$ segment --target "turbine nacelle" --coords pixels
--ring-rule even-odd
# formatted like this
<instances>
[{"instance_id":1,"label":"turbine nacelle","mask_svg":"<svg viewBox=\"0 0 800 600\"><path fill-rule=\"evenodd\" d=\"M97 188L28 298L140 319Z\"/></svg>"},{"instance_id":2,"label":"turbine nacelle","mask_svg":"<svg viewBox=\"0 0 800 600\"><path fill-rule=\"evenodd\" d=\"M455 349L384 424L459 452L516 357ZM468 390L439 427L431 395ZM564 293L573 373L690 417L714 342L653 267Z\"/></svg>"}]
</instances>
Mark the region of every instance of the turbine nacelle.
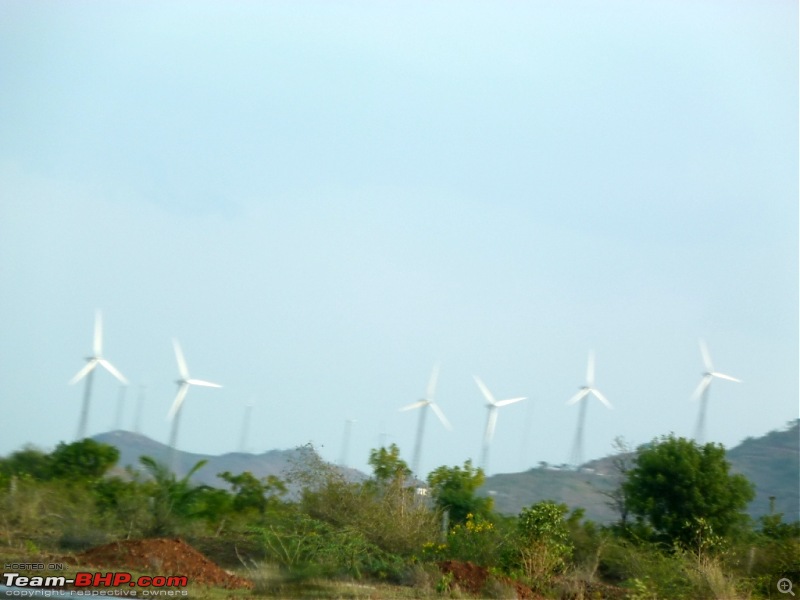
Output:
<instances>
[{"instance_id":1,"label":"turbine nacelle","mask_svg":"<svg viewBox=\"0 0 800 600\"><path fill-rule=\"evenodd\" d=\"M476 383L485 398L488 411L487 424L484 436L484 443L487 444L493 439L494 432L496 428L497 418L497 409L506 406L525 400L527 397L517 397L498 401L494 397L492 393L479 377L473 376Z\"/></svg>"},{"instance_id":2,"label":"turbine nacelle","mask_svg":"<svg viewBox=\"0 0 800 600\"><path fill-rule=\"evenodd\" d=\"M192 378L189 374L187 365L180 346L177 340L173 338L173 344L179 371L181 378L175 381L178 386L178 391L171 407L167 415L167 420L172 420L176 417L180 410L187 394L190 386L197 386L217 388L221 388L222 385L203 380Z\"/></svg>"},{"instance_id":3,"label":"turbine nacelle","mask_svg":"<svg viewBox=\"0 0 800 600\"><path fill-rule=\"evenodd\" d=\"M591 394L597 399L608 409L613 409L612 405L608 400L594 385L594 374L595 370L594 363L594 353L590 351L588 360L587 371L587 384L581 387L579 392L569 399L566 404L571 405L579 402Z\"/></svg>"},{"instance_id":4,"label":"turbine nacelle","mask_svg":"<svg viewBox=\"0 0 800 600\"><path fill-rule=\"evenodd\" d=\"M438 379L439 366L437 363L433 369L426 390L426 397L418 401L403 407L398 411L407 411L416 409L429 407L434 413L446 429L452 430L452 426L440 408L434 401L435 391Z\"/></svg>"},{"instance_id":5,"label":"turbine nacelle","mask_svg":"<svg viewBox=\"0 0 800 600\"><path fill-rule=\"evenodd\" d=\"M81 380L85 377L99 365L107 371L124 385L129 385L129 381L106 359L102 355L102 319L101 312L97 311L95 317L95 324L93 340L93 355L85 358L87 364L77 372L69 382L70 386Z\"/></svg>"},{"instance_id":6,"label":"turbine nacelle","mask_svg":"<svg viewBox=\"0 0 800 600\"><path fill-rule=\"evenodd\" d=\"M741 383L741 380L731 376L715 370L706 344L701 338L699 344L704 365L706 370L703 372L701 380L699 384L692 395L692 399L696 400L704 394L710 385L713 379L721 379Z\"/></svg>"}]
</instances>

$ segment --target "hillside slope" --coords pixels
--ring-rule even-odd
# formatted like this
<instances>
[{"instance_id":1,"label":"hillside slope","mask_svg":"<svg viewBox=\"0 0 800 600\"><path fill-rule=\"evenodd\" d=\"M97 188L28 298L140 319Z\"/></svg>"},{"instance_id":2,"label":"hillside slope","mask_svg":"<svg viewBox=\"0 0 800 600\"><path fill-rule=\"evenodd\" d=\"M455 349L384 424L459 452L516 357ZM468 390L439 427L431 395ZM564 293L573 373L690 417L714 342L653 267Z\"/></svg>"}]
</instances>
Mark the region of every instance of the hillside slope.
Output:
<instances>
[{"instance_id":1,"label":"hillside slope","mask_svg":"<svg viewBox=\"0 0 800 600\"><path fill-rule=\"evenodd\" d=\"M584 507L587 518L602 523L610 523L617 517L608 505L608 497L603 495L618 486L618 478L613 465L614 455L585 463L580 471L539 467L520 473L495 475L488 478L481 492L494 497L497 510L506 514L518 514L522 508L543 500L552 500L564 503L571 508ZM747 509L752 518L757 518L770 512L770 496L775 497L775 511L784 514L786 520L800 519L800 420L792 422L785 430L771 432L759 438L750 438L726 452L731 465L731 472L744 474L754 485L756 496ZM632 459L632 455L621 455Z\"/></svg>"},{"instance_id":2,"label":"hillside slope","mask_svg":"<svg viewBox=\"0 0 800 600\"><path fill-rule=\"evenodd\" d=\"M584 507L587 518L600 523L611 523L616 517L605 495L618 485L618 476L613 465L615 455L585 463L579 471L546 467L538 467L521 473L499 474L489 477L479 493L492 496L497 510L505 514L518 514L522 508L543 500L552 500L565 503L571 508ZM749 514L756 519L770 511L770 496L775 498L775 510L784 514L787 520L800 519L800 419L781 431L774 431L758 438L749 438L727 452L732 472L744 474L755 486L756 496L748 508ZM303 447L289 450L273 450L261 454L231 453L218 456L177 452L178 473L185 473L201 459L209 463L195 474L193 481L216 487L225 487L225 483L216 474L226 471L236 474L247 471L260 478L273 475L284 478L292 467L305 461L312 449ZM170 461L170 448L145 436L123 431L114 431L94 436L95 440L113 445L120 450L119 467L131 466L140 469L139 456L148 455L168 465ZM356 481L365 478L363 473L348 468L345 476ZM632 459L633 454L616 456Z\"/></svg>"}]
</instances>

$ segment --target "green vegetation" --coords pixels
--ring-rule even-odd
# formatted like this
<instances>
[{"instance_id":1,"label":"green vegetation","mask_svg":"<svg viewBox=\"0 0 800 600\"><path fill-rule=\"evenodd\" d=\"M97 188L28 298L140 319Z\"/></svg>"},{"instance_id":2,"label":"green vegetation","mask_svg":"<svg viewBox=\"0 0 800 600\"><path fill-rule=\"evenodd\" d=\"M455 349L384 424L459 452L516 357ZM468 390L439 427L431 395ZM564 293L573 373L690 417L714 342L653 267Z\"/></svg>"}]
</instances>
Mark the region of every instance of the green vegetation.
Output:
<instances>
[{"instance_id":1,"label":"green vegetation","mask_svg":"<svg viewBox=\"0 0 800 600\"><path fill-rule=\"evenodd\" d=\"M639 522L652 527L658 540L668 544L672 542L687 548L696 542L697 535L731 536L746 524L745 508L754 495L753 486L741 475L730 475L723 446L709 443L701 447L686 439L668 436L639 453L622 486L625 507L637 517Z\"/></svg>"},{"instance_id":2,"label":"green vegetation","mask_svg":"<svg viewBox=\"0 0 800 600\"><path fill-rule=\"evenodd\" d=\"M0 551L16 560L34 553L76 552L111 540L180 535L228 569L235 569L255 582L254 595L321 597L514 597L514 585L524 585L544 598L719 599L733 600L775 597L777 579L785 577L800 583L800 521L789 522L775 510L754 522L744 511L754 491L745 477L731 472L721 447L668 436L626 456L619 487L605 490L620 518L610 526L586 520L584 511L546 499L521 508L514 517L496 513L492 498L479 495L485 474L468 461L460 466L442 466L429 473L426 488L419 487L396 445L370 451L371 477L354 483L308 448L284 479L225 471L217 475L224 488L194 484L194 477L208 467L200 460L181 479L152 457L141 456L139 471L113 469L119 455L115 448L89 440L59 446L50 454L28 447L0 460Z\"/></svg>"}]
</instances>

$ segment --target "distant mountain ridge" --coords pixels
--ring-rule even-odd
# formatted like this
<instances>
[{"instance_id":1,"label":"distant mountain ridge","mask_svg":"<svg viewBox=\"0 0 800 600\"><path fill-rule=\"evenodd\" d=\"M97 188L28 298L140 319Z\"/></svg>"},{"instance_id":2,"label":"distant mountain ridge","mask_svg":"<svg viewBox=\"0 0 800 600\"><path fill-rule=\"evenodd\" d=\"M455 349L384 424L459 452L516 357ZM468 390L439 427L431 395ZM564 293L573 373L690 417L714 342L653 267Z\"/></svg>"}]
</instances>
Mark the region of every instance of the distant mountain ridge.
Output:
<instances>
[{"instance_id":1,"label":"distant mountain ridge","mask_svg":"<svg viewBox=\"0 0 800 600\"><path fill-rule=\"evenodd\" d=\"M585 463L580 470L570 470L544 465L521 473L499 474L488 477L479 493L492 496L497 510L505 514L518 514L522 508L542 500L561 501L571 508L584 507L588 519L601 523L611 523L618 517L608 505L607 493L616 487L618 480L614 465L615 458L632 458L634 454L609 456ZM774 497L774 511L785 514L785 520L800 520L800 418L781 431L773 431L759 438L749 438L727 452L732 472L744 474L755 486L756 496L747 509L754 518L770 513L770 497ZM222 488L228 485L216 475L225 471L236 474L248 471L258 478L273 475L284 478L293 467L304 463L313 449L307 446L286 450L272 450L261 454L231 453L216 456L177 451L177 472L182 475L201 459L209 462L192 477L194 482ZM116 446L120 450L119 469L129 465L140 470L139 456L149 456L165 464L170 464L171 448L142 435L124 431L113 431L93 436L94 440ZM352 480L363 480L367 475L353 469L344 469L345 476Z\"/></svg>"},{"instance_id":2,"label":"distant mountain ridge","mask_svg":"<svg viewBox=\"0 0 800 600\"><path fill-rule=\"evenodd\" d=\"M617 487L619 479L613 464L615 458L633 458L634 453L613 455L585 463L580 470L570 470L547 466L538 467L521 473L495 475L487 478L482 492L495 498L495 509L506 514L517 514L524 507L543 500L552 500L565 503L571 508L583 507L587 518L600 523L610 523L619 518L608 505L609 499L605 494ZM774 511L783 514L786 521L800 520L800 419L794 421L784 430L771 432L759 438L749 438L726 452L732 473L741 473L755 485L755 497L748 507L749 516L756 518L770 513L770 497L774 497Z\"/></svg>"},{"instance_id":3,"label":"distant mountain ridge","mask_svg":"<svg viewBox=\"0 0 800 600\"><path fill-rule=\"evenodd\" d=\"M308 452L314 452L309 448L301 447L289 450L273 450L260 454L254 454L237 452L220 455L211 455L191 453L178 450L176 454L176 470L180 477L189 471L198 461L207 460L207 464L193 475L192 482L222 488L228 485L216 475L226 471L236 474L248 471L260 479L271 475L282 477L295 465L303 462ZM172 451L170 447L140 434L124 431L113 431L93 436L93 440L116 447L121 452L117 467L122 468L129 466L137 470L143 469L138 459L142 456L148 456L165 465L171 465Z\"/></svg>"}]
</instances>

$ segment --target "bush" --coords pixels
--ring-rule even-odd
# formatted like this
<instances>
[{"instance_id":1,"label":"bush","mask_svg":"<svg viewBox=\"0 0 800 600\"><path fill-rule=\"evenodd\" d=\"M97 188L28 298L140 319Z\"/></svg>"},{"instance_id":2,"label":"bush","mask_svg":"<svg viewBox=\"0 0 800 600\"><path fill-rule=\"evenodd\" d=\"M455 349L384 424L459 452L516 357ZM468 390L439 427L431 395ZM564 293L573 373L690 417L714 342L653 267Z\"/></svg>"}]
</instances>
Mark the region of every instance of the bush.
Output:
<instances>
[{"instance_id":1,"label":"bush","mask_svg":"<svg viewBox=\"0 0 800 600\"><path fill-rule=\"evenodd\" d=\"M533 587L541 589L549 583L554 575L565 570L567 563L574 549L570 541L568 528L564 518L568 508L564 505L548 501L544 501L523 509L518 517L518 552L520 565L523 572Z\"/></svg>"},{"instance_id":2,"label":"bush","mask_svg":"<svg viewBox=\"0 0 800 600\"><path fill-rule=\"evenodd\" d=\"M466 522L462 524L456 524L448 533L446 546L443 552L448 558L464 561L469 561L482 566L491 566L497 563L503 541L493 523L487 520L468 513L466 517Z\"/></svg>"}]
</instances>

